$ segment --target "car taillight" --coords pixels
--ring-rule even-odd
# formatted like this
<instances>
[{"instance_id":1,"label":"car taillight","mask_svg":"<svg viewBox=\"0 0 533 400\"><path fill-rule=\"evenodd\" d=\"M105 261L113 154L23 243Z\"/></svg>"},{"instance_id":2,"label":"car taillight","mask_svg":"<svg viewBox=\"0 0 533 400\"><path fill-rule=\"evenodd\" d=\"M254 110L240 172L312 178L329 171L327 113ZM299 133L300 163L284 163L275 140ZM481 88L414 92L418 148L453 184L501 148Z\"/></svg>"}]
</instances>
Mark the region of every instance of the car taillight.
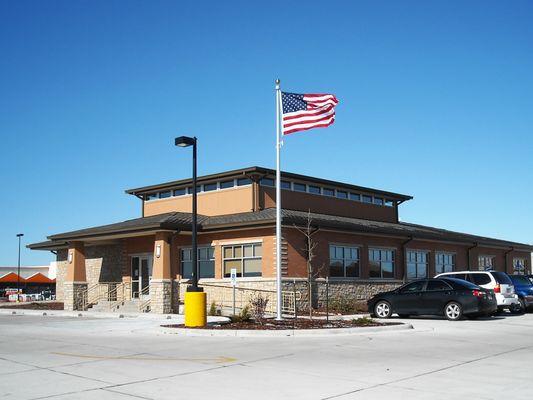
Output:
<instances>
[{"instance_id":1,"label":"car taillight","mask_svg":"<svg viewBox=\"0 0 533 400\"><path fill-rule=\"evenodd\" d=\"M482 297L484 296L483 292L482 292L478 290L473 290L472 293L475 297Z\"/></svg>"},{"instance_id":2,"label":"car taillight","mask_svg":"<svg viewBox=\"0 0 533 400\"><path fill-rule=\"evenodd\" d=\"M500 285L498 283L494 288L494 293L500 293L501 291Z\"/></svg>"}]
</instances>

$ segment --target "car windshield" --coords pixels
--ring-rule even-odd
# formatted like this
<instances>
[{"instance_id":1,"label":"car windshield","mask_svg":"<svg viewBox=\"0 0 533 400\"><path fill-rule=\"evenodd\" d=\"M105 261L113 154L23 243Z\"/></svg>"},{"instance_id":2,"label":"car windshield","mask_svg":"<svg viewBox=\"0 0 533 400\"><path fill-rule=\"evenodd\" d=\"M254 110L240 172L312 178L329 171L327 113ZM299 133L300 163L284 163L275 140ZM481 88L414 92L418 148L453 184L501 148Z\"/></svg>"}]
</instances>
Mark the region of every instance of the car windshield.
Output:
<instances>
[{"instance_id":1,"label":"car windshield","mask_svg":"<svg viewBox=\"0 0 533 400\"><path fill-rule=\"evenodd\" d=\"M531 286L532 284L530 280L525 276L523 276L513 275L515 276L511 276L511 278L512 282L518 285L520 285Z\"/></svg>"},{"instance_id":2,"label":"car windshield","mask_svg":"<svg viewBox=\"0 0 533 400\"><path fill-rule=\"evenodd\" d=\"M491 272L491 273L495 278L497 282L501 284L505 284L512 285L512 281L511 280L507 274L503 272Z\"/></svg>"}]
</instances>

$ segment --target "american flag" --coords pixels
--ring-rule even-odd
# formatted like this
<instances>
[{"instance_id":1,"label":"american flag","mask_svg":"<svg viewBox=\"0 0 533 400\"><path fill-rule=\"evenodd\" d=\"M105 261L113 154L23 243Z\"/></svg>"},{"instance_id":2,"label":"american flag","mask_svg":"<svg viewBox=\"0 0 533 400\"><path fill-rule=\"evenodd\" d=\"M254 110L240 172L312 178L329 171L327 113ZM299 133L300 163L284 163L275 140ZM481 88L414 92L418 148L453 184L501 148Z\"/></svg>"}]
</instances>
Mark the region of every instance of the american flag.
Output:
<instances>
[{"instance_id":1,"label":"american flag","mask_svg":"<svg viewBox=\"0 0 533 400\"><path fill-rule=\"evenodd\" d=\"M283 126L282 133L285 135L300 131L321 127L326 127L334 123L335 113L334 107L339 103L334 95L330 94L299 94L282 92L282 107L283 111L282 122Z\"/></svg>"}]
</instances>

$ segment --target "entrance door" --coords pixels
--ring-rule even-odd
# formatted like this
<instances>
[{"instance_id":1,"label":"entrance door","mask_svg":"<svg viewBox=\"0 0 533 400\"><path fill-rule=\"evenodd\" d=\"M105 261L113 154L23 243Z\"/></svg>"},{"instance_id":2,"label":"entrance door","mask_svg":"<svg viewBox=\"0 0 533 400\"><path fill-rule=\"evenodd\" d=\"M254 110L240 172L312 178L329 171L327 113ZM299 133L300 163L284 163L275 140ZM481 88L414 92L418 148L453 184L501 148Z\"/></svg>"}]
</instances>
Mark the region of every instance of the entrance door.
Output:
<instances>
[{"instance_id":1,"label":"entrance door","mask_svg":"<svg viewBox=\"0 0 533 400\"><path fill-rule=\"evenodd\" d=\"M132 298L149 299L149 284L152 274L152 264L153 260L151 255L143 255L139 256L133 256L132 259L131 271L132 281Z\"/></svg>"}]
</instances>

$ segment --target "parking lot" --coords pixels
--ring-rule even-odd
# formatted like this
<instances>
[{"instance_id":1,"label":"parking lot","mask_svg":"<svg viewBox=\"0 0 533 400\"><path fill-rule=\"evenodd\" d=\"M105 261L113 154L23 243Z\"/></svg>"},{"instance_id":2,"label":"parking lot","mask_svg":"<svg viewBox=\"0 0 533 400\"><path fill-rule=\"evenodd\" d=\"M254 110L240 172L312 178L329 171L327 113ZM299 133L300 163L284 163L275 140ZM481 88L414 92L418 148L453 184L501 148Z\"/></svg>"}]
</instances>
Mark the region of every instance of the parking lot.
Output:
<instances>
[{"instance_id":1,"label":"parking lot","mask_svg":"<svg viewBox=\"0 0 533 400\"><path fill-rule=\"evenodd\" d=\"M4 399L134 399L172 399L189 397L229 399L378 399L382 398L437 399L455 399L466 396L470 399L531 398L533 347L533 314L519 316L509 316L483 320L451 322L440 319L409 319L415 330L350 336L261 338L189 337L162 333L158 328L159 321L143 319L99 319L40 316L0 315L0 397Z\"/></svg>"}]
</instances>

